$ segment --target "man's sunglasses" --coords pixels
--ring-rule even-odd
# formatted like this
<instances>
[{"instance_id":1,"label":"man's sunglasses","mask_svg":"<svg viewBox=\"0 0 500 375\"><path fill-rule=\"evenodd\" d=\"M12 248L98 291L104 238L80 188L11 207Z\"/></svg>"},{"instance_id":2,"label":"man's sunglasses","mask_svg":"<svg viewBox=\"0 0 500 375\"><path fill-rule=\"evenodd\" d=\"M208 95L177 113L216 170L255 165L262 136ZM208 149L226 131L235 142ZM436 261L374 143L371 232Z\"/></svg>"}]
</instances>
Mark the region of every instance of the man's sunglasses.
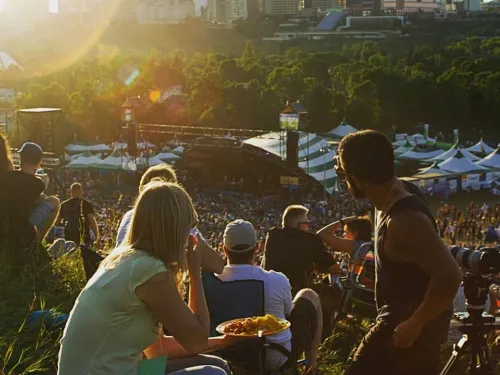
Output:
<instances>
[{"instance_id":1,"label":"man's sunglasses","mask_svg":"<svg viewBox=\"0 0 500 375\"><path fill-rule=\"evenodd\" d=\"M338 177L342 180L347 180L347 179L350 175L350 173L346 172L342 167L340 161L340 159L338 155L336 155L335 157L334 155L334 160L335 166L334 164L334 169Z\"/></svg>"}]
</instances>

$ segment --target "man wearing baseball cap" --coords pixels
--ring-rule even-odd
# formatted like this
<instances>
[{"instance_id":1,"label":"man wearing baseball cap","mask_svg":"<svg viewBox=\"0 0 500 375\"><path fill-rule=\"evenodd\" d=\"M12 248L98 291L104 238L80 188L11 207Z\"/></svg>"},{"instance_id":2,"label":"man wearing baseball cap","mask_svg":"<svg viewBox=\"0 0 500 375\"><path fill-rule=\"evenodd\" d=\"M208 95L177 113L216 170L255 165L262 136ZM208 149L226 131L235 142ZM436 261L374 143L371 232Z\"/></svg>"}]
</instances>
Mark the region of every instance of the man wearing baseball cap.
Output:
<instances>
[{"instance_id":1,"label":"man wearing baseball cap","mask_svg":"<svg viewBox=\"0 0 500 375\"><path fill-rule=\"evenodd\" d=\"M255 265L254 257L260 247L254 227L250 222L239 219L228 224L225 230L223 240L225 253L229 263L224 269L222 274L217 276L223 281L250 280L259 280L264 282L265 304L265 313L274 315L279 318L291 321L291 329L267 338L270 342L279 344L293 353L297 354L304 351L310 367L314 369L316 365L317 351L321 340L322 324L322 313L319 297L312 289L302 289L292 301L291 282L281 273L265 270L261 267ZM266 356L266 367L270 370L279 369L286 361L286 356L276 351L270 349Z\"/></svg>"},{"instance_id":2,"label":"man wearing baseball cap","mask_svg":"<svg viewBox=\"0 0 500 375\"><path fill-rule=\"evenodd\" d=\"M26 142L19 151L20 157L20 170L6 171L0 178L0 195L2 199L2 226L6 227L8 236L15 244L28 245L33 242L42 242L48 232L53 225L57 216L59 208L59 199L55 197L48 197L43 193L49 182L47 174L37 174L37 170L42 166L43 150L39 145L31 142Z\"/></svg>"}]
</instances>

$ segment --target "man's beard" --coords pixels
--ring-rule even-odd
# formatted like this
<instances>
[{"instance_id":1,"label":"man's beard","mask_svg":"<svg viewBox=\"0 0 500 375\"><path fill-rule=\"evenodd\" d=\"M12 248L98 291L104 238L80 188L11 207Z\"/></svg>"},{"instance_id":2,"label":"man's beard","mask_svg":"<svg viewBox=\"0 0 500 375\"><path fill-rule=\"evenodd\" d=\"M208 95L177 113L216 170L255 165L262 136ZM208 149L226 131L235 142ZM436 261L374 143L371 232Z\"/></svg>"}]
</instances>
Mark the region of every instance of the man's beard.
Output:
<instances>
[{"instance_id":1,"label":"man's beard","mask_svg":"<svg viewBox=\"0 0 500 375\"><path fill-rule=\"evenodd\" d=\"M352 196L357 199L364 199L366 198L366 194L363 190L356 186L352 180L348 180L348 188Z\"/></svg>"}]
</instances>

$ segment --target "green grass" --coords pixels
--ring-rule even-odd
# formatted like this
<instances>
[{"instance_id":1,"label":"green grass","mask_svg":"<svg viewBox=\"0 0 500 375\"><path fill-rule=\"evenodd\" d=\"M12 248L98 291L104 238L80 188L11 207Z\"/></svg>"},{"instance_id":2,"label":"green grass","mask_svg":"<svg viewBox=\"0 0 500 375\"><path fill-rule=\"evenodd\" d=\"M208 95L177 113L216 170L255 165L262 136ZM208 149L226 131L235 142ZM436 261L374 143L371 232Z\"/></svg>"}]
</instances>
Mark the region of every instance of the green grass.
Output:
<instances>
[{"instance_id":1,"label":"green grass","mask_svg":"<svg viewBox=\"0 0 500 375\"><path fill-rule=\"evenodd\" d=\"M57 360L62 329L48 331L42 324L28 325L26 319L33 310L51 309L56 312L69 313L79 292L84 285L85 279L79 252L51 263L44 258L41 251L14 253L0 248L0 304L0 375L56 374ZM332 375L342 375L356 346L370 325L370 319L352 318L338 323L332 336L327 339L320 348L319 355L320 369L322 373ZM464 374L468 364L462 360L452 374ZM443 353L443 365L451 352L448 347Z\"/></svg>"}]
</instances>

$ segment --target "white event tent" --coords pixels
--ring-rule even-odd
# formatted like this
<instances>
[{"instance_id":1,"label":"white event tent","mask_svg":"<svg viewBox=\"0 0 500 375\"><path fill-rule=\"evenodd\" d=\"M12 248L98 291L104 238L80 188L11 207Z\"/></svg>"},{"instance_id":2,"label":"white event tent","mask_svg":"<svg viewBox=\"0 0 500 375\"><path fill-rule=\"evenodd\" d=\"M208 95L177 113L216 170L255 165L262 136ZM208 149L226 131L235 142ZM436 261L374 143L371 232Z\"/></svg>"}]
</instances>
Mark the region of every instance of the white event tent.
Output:
<instances>
[{"instance_id":1,"label":"white event tent","mask_svg":"<svg viewBox=\"0 0 500 375\"><path fill-rule=\"evenodd\" d=\"M336 187L337 176L334 170L334 160L335 152L328 148L329 144L325 138L312 133L299 132L298 152L299 166L304 172L317 181L331 194L335 191ZM285 160L286 156L287 142L287 136L286 132L272 132L245 140L243 143L259 148L267 152L275 155Z\"/></svg>"},{"instance_id":2,"label":"white event tent","mask_svg":"<svg viewBox=\"0 0 500 375\"><path fill-rule=\"evenodd\" d=\"M474 155L468 151L464 149L461 149L457 142L452 148L451 148L447 151L435 157L430 159L430 161L436 161L441 162L455 156L459 152L461 153L462 157L464 157L470 161L475 162L480 160L480 158Z\"/></svg>"},{"instance_id":3,"label":"white event tent","mask_svg":"<svg viewBox=\"0 0 500 375\"><path fill-rule=\"evenodd\" d=\"M180 159L180 156L177 155L171 152L164 152L157 154L155 157L165 162L170 163Z\"/></svg>"},{"instance_id":4,"label":"white event tent","mask_svg":"<svg viewBox=\"0 0 500 375\"><path fill-rule=\"evenodd\" d=\"M479 142L474 145L470 147L465 149L467 151L473 153L488 154L494 151L496 149L494 149L484 142L482 138Z\"/></svg>"},{"instance_id":5,"label":"white event tent","mask_svg":"<svg viewBox=\"0 0 500 375\"><path fill-rule=\"evenodd\" d=\"M480 173L487 171L487 169L481 166L476 164L470 160L465 157L462 150L458 150L455 154L446 160L438 164L438 167L446 171L459 174Z\"/></svg>"},{"instance_id":6,"label":"white event tent","mask_svg":"<svg viewBox=\"0 0 500 375\"><path fill-rule=\"evenodd\" d=\"M475 163L478 165L482 167L484 167L492 169L496 169L500 170L500 147L499 147L483 159Z\"/></svg>"},{"instance_id":7,"label":"white event tent","mask_svg":"<svg viewBox=\"0 0 500 375\"><path fill-rule=\"evenodd\" d=\"M85 152L79 157L73 160L68 164L67 164L65 168L72 169L89 169L93 167L96 163L102 162L100 158L88 152Z\"/></svg>"},{"instance_id":8,"label":"white event tent","mask_svg":"<svg viewBox=\"0 0 500 375\"><path fill-rule=\"evenodd\" d=\"M336 127L325 134L324 133L324 137L328 139L340 139L344 137L348 134L355 132L357 129L350 125L344 120Z\"/></svg>"},{"instance_id":9,"label":"white event tent","mask_svg":"<svg viewBox=\"0 0 500 375\"><path fill-rule=\"evenodd\" d=\"M184 151L184 147L183 146L180 146L176 147L176 148L172 150L172 154L173 153L177 155L182 155Z\"/></svg>"},{"instance_id":10,"label":"white event tent","mask_svg":"<svg viewBox=\"0 0 500 375\"><path fill-rule=\"evenodd\" d=\"M404 144L394 149L394 155L397 156L401 155L407 152L412 150L414 147L413 143L412 145L407 139Z\"/></svg>"},{"instance_id":11,"label":"white event tent","mask_svg":"<svg viewBox=\"0 0 500 375\"><path fill-rule=\"evenodd\" d=\"M441 175L443 176L451 174L439 167L438 162L434 162L433 164L428 167L419 169L419 172L414 176L425 175L431 175L429 174L437 175Z\"/></svg>"},{"instance_id":12,"label":"white event tent","mask_svg":"<svg viewBox=\"0 0 500 375\"><path fill-rule=\"evenodd\" d=\"M104 170L109 170L114 171L123 170L123 164L127 161L127 157L119 151L115 149L115 151L107 157L95 165L94 166L95 169Z\"/></svg>"},{"instance_id":13,"label":"white event tent","mask_svg":"<svg viewBox=\"0 0 500 375\"><path fill-rule=\"evenodd\" d=\"M428 152L422 152L418 151L416 147L411 150L401 155L397 156L397 159L408 160L422 161L431 159L436 157L440 155L445 151L441 150L436 150Z\"/></svg>"}]
</instances>

